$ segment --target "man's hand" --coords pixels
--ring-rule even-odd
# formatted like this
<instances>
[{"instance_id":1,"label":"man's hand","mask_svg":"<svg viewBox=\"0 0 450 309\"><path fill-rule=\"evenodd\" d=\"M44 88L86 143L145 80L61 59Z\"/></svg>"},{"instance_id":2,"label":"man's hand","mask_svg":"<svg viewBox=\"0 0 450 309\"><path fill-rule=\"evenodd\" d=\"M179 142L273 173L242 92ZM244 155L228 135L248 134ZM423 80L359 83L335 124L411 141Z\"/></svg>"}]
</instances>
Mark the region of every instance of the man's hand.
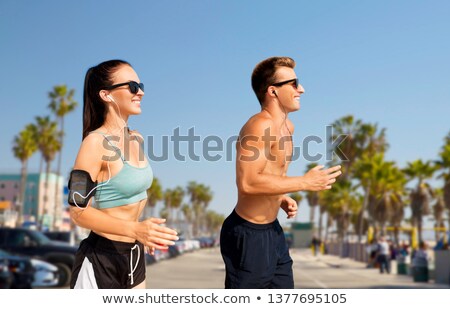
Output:
<instances>
[{"instance_id":1,"label":"man's hand","mask_svg":"<svg viewBox=\"0 0 450 309\"><path fill-rule=\"evenodd\" d=\"M319 165L309 170L304 176L303 175L306 185L305 190L312 191L318 191L331 189L332 185L336 180L337 177L342 174L340 165L336 166L323 170L324 166L323 165Z\"/></svg>"},{"instance_id":2,"label":"man's hand","mask_svg":"<svg viewBox=\"0 0 450 309\"><path fill-rule=\"evenodd\" d=\"M287 216L288 219L293 218L297 215L298 206L296 201L290 197L286 195L283 195L281 200L280 207L286 212Z\"/></svg>"}]
</instances>

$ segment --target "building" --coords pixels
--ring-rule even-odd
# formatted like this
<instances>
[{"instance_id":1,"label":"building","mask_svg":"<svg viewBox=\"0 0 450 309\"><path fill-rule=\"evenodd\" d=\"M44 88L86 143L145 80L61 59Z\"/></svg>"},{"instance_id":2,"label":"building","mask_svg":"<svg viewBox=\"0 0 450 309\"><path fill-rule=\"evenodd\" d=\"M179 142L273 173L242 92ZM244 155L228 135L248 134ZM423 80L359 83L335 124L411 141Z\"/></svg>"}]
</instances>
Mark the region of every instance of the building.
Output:
<instances>
[{"instance_id":1,"label":"building","mask_svg":"<svg viewBox=\"0 0 450 309\"><path fill-rule=\"evenodd\" d=\"M60 224L64 207L63 200L64 178L53 173L29 173L27 177L23 210L23 222L29 223L34 222L48 228L52 227L53 219L56 214L56 224ZM9 222L13 216L17 219L18 205L18 199L20 194L21 174L0 174L0 202L3 202L3 208L0 208L0 218ZM0 222L0 224L7 224L4 222Z\"/></svg>"},{"instance_id":2,"label":"building","mask_svg":"<svg viewBox=\"0 0 450 309\"><path fill-rule=\"evenodd\" d=\"M293 241L292 247L297 248L306 248L310 247L312 238L313 238L313 231L314 227L312 223L307 223L293 222L291 225L291 230Z\"/></svg>"}]
</instances>

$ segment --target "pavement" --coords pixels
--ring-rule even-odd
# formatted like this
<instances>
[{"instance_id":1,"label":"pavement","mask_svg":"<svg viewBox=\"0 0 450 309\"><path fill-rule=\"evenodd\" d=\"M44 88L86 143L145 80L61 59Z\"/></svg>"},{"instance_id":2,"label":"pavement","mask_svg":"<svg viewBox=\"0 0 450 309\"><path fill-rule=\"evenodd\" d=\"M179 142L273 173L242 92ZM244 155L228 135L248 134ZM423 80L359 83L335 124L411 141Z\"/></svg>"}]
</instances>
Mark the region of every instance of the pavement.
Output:
<instances>
[{"instance_id":1,"label":"pavement","mask_svg":"<svg viewBox=\"0 0 450 309\"><path fill-rule=\"evenodd\" d=\"M414 282L412 275L397 274L397 266L395 260L391 264L391 274L381 274L378 268L367 268L366 263L347 258L343 258L333 255L325 255L319 254L315 257L310 249L292 249L291 254L294 264L294 279L298 288L362 288L371 289L375 288L382 289L449 289L450 285L445 284L435 283L433 277L433 271L430 271L430 278L428 282Z\"/></svg>"},{"instance_id":2,"label":"pavement","mask_svg":"<svg viewBox=\"0 0 450 309\"><path fill-rule=\"evenodd\" d=\"M411 276L395 274L396 266L394 262L392 266L393 272L389 274L380 274L378 269L367 268L365 263L332 255L323 255L313 256L311 249L291 249L291 255L294 262L293 266L295 289L449 289L450 285L436 284L432 279L428 282L415 282ZM176 289L180 288L201 289L224 289L225 270L219 247L193 251L171 259L160 261L147 267L147 288L154 289Z\"/></svg>"}]
</instances>

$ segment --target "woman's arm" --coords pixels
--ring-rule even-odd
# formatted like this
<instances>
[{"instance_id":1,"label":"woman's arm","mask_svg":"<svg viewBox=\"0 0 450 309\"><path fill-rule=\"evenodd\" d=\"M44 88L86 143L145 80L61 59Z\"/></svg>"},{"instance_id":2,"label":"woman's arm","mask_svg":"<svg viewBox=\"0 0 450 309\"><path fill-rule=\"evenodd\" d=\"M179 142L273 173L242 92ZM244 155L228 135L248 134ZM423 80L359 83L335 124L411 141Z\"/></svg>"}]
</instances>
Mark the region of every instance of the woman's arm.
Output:
<instances>
[{"instance_id":1,"label":"woman's arm","mask_svg":"<svg viewBox=\"0 0 450 309\"><path fill-rule=\"evenodd\" d=\"M111 216L95 208L91 207L91 200L86 208L70 207L70 215L73 222L77 225L81 227L100 232L128 237L136 239L147 246L159 249L167 248L168 245L172 245L174 240L178 239L175 231L166 227L159 226L166 221L163 219L152 218L139 222L128 221ZM93 180L97 180L103 164L106 164L104 160L105 156L111 157L112 155L110 150L103 146L104 136L96 134L91 134L85 138L81 146L75 162L74 169L87 171Z\"/></svg>"}]
</instances>

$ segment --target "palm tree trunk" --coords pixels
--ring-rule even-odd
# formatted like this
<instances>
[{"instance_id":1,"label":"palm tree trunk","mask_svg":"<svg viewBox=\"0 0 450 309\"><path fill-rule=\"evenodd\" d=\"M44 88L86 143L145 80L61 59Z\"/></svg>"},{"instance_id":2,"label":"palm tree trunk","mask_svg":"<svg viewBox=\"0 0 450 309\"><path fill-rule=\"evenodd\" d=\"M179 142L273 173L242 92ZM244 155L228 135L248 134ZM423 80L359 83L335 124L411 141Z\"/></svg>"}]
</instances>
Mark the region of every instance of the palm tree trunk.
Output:
<instances>
[{"instance_id":1,"label":"palm tree trunk","mask_svg":"<svg viewBox=\"0 0 450 309\"><path fill-rule=\"evenodd\" d=\"M60 146L60 150L58 154L57 170L56 175L55 187L54 204L54 210L53 223L52 225L55 230L56 228L56 222L57 214L59 214L60 210L59 208L58 210L59 202L58 204L59 198L59 177L57 177L61 175L61 168L62 156L63 144L64 124L64 119L65 118L61 117L61 121L60 123L61 127Z\"/></svg>"},{"instance_id":2,"label":"palm tree trunk","mask_svg":"<svg viewBox=\"0 0 450 309\"><path fill-rule=\"evenodd\" d=\"M328 239L329 229L332 221L331 220L329 217L330 217L330 214L328 214L327 217L327 222L325 230L324 242L326 242Z\"/></svg>"},{"instance_id":3,"label":"palm tree trunk","mask_svg":"<svg viewBox=\"0 0 450 309\"><path fill-rule=\"evenodd\" d=\"M318 236L321 241L322 237L322 225L323 213L319 208L320 213L319 214L318 230Z\"/></svg>"},{"instance_id":4,"label":"palm tree trunk","mask_svg":"<svg viewBox=\"0 0 450 309\"><path fill-rule=\"evenodd\" d=\"M311 207L310 208L310 222L313 223L314 223L315 213L315 208L317 207L313 206Z\"/></svg>"},{"instance_id":5,"label":"palm tree trunk","mask_svg":"<svg viewBox=\"0 0 450 309\"><path fill-rule=\"evenodd\" d=\"M440 237L440 231L437 229L441 226L441 222L440 221L436 221L435 226L434 224L435 230L434 229L435 233L435 239L436 243L439 241Z\"/></svg>"},{"instance_id":6,"label":"palm tree trunk","mask_svg":"<svg viewBox=\"0 0 450 309\"><path fill-rule=\"evenodd\" d=\"M48 195L49 183L50 165L50 161L47 161L46 164L46 173L44 185L44 195L43 199L44 199L42 216L49 214L48 203L48 199L49 193ZM43 216L42 218L44 218Z\"/></svg>"},{"instance_id":7,"label":"palm tree trunk","mask_svg":"<svg viewBox=\"0 0 450 309\"><path fill-rule=\"evenodd\" d=\"M56 230L57 215L59 215L60 211L59 205L58 200L59 202L59 171L55 176L55 189L54 200L53 213L54 213L52 225L54 230L55 228Z\"/></svg>"},{"instance_id":8,"label":"palm tree trunk","mask_svg":"<svg viewBox=\"0 0 450 309\"><path fill-rule=\"evenodd\" d=\"M369 194L370 186L370 180L365 189L365 193L362 207L361 212L358 219L359 228L358 229L358 243L361 243L362 239L364 219L364 213L365 211L368 207Z\"/></svg>"},{"instance_id":9,"label":"palm tree trunk","mask_svg":"<svg viewBox=\"0 0 450 309\"><path fill-rule=\"evenodd\" d=\"M399 245L399 234L400 228L399 224L396 224L394 227L394 241L397 246Z\"/></svg>"},{"instance_id":10,"label":"palm tree trunk","mask_svg":"<svg viewBox=\"0 0 450 309\"><path fill-rule=\"evenodd\" d=\"M22 160L21 174L21 178L20 191L18 205L18 216L17 223L20 227L23 222L23 218L25 199L26 190L27 170L27 164L28 160L24 160L23 162Z\"/></svg>"},{"instance_id":11,"label":"palm tree trunk","mask_svg":"<svg viewBox=\"0 0 450 309\"><path fill-rule=\"evenodd\" d=\"M450 179L448 179L445 184L444 187L444 204L447 210L448 214L448 229L450 232ZM447 241L448 243L448 240Z\"/></svg>"},{"instance_id":12,"label":"palm tree trunk","mask_svg":"<svg viewBox=\"0 0 450 309\"><path fill-rule=\"evenodd\" d=\"M41 157L39 165L39 174L42 174L44 162L45 161L43 155L41 155Z\"/></svg>"},{"instance_id":13,"label":"palm tree trunk","mask_svg":"<svg viewBox=\"0 0 450 309\"><path fill-rule=\"evenodd\" d=\"M423 238L422 237L422 217L421 215L418 219L418 225L417 223L418 231L418 239L419 243L421 242Z\"/></svg>"}]
</instances>

